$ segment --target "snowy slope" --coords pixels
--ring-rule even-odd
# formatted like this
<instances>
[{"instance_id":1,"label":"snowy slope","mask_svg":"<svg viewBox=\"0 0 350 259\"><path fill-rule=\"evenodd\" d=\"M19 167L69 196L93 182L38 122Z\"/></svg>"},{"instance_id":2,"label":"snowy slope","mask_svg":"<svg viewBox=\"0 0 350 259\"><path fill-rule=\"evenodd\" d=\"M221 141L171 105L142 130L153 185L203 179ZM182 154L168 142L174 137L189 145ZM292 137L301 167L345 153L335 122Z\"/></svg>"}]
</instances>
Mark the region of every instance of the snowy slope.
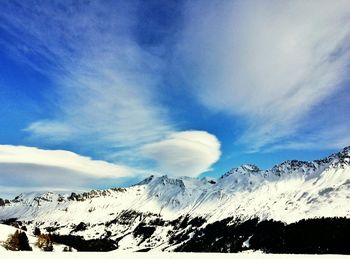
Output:
<instances>
[{"instance_id":1,"label":"snowy slope","mask_svg":"<svg viewBox=\"0 0 350 259\"><path fill-rule=\"evenodd\" d=\"M165 176L158 177L152 176L136 185L125 188L116 188L105 190L93 190L83 194L37 193L22 194L0 208L0 219L16 218L26 224L28 231L32 231L36 226L42 228L51 227L59 234L74 234L83 236L87 239L98 238L109 236L119 240L119 249L137 249L143 241L143 235L137 236L138 227L141 223L159 220L168 221L160 227L155 223L155 229L149 242L155 247L162 249L167 246L167 234L177 228L170 222L186 215L191 218L202 217L209 223L229 217L245 219L256 217L263 219L274 219L289 223L302 219L326 216L330 217L339 216L350 217L350 146L338 153L322 159L309 162L301 161L287 161L268 170L260 170L256 165L243 165L228 172L218 179L214 180L205 178L201 179L182 177L176 179Z\"/></svg>"}]
</instances>

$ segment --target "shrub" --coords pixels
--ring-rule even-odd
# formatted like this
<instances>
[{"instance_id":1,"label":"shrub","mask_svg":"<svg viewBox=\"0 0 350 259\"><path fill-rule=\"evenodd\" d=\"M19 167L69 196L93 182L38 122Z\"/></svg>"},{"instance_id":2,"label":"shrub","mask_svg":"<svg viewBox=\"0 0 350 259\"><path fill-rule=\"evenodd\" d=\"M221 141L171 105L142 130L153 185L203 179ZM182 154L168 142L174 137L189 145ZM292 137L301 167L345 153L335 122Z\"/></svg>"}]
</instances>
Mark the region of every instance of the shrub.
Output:
<instances>
[{"instance_id":1,"label":"shrub","mask_svg":"<svg viewBox=\"0 0 350 259\"><path fill-rule=\"evenodd\" d=\"M26 226L22 226L20 229L24 231L27 231L27 227Z\"/></svg>"},{"instance_id":2,"label":"shrub","mask_svg":"<svg viewBox=\"0 0 350 259\"><path fill-rule=\"evenodd\" d=\"M53 251L53 245L50 236L47 234L41 234L38 236L37 245L40 249L41 249L45 251Z\"/></svg>"},{"instance_id":3,"label":"shrub","mask_svg":"<svg viewBox=\"0 0 350 259\"><path fill-rule=\"evenodd\" d=\"M65 246L63 250L63 252L72 252L72 248L70 245L69 247Z\"/></svg>"},{"instance_id":4,"label":"shrub","mask_svg":"<svg viewBox=\"0 0 350 259\"><path fill-rule=\"evenodd\" d=\"M40 229L37 227L36 226L33 232L33 233L35 236L39 236L41 233Z\"/></svg>"},{"instance_id":5,"label":"shrub","mask_svg":"<svg viewBox=\"0 0 350 259\"><path fill-rule=\"evenodd\" d=\"M7 240L4 245L5 248L9 250L16 251L31 251L32 249L29 244L29 242L26 234L25 233L18 230L15 230L17 231L13 234L10 234Z\"/></svg>"}]
</instances>

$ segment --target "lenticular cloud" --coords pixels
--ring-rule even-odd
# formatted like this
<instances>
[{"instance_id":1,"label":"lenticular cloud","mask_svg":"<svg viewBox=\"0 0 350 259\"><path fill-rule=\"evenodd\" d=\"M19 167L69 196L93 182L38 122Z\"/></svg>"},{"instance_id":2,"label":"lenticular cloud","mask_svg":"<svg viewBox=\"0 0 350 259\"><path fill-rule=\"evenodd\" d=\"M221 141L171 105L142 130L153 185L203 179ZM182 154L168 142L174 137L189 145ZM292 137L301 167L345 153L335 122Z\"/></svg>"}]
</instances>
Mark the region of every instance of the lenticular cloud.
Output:
<instances>
[{"instance_id":1,"label":"lenticular cloud","mask_svg":"<svg viewBox=\"0 0 350 259\"><path fill-rule=\"evenodd\" d=\"M195 176L210 169L210 166L216 162L220 157L221 154L220 149L220 141L213 135L204 131L183 131L169 135L166 139L153 143L145 145L141 149L142 154L147 158L154 160L157 164L159 169L164 173L171 175L182 176Z\"/></svg>"}]
</instances>

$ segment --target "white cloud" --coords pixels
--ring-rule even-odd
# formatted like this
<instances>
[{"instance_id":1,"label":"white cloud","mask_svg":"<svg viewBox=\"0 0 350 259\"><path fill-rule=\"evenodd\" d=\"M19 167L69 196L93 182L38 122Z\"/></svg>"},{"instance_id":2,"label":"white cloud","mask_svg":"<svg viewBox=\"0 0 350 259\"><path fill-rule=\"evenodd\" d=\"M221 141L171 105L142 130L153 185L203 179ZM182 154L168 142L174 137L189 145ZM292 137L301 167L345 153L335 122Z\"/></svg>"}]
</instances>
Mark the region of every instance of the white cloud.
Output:
<instances>
[{"instance_id":1,"label":"white cloud","mask_svg":"<svg viewBox=\"0 0 350 259\"><path fill-rule=\"evenodd\" d=\"M127 177L134 177L140 174L144 173L144 171L129 167L92 159L69 151L59 150L45 150L33 147L4 145L0 145L0 186L5 186L13 191L16 190L31 190L35 191L44 189L48 190L65 189L79 189L93 186L97 183L111 183L111 181L116 183L121 179Z\"/></svg>"},{"instance_id":2,"label":"white cloud","mask_svg":"<svg viewBox=\"0 0 350 259\"><path fill-rule=\"evenodd\" d=\"M91 177L114 177L112 178L124 177L132 175L132 170L127 167L114 164L99 160L92 160L91 158L82 156L72 152L63 150L45 150L33 147L5 145L0 145L0 163L13 164L28 164L44 166L55 167L69 170Z\"/></svg>"},{"instance_id":3,"label":"white cloud","mask_svg":"<svg viewBox=\"0 0 350 259\"><path fill-rule=\"evenodd\" d=\"M345 147L350 145L350 137L349 133L350 129L347 125L333 125L327 127L323 129L318 130L316 134L307 134L301 138L297 138L294 140L288 140L283 142L279 144L274 145L266 149L267 152L279 151L283 149L302 150L311 150L309 149L318 150L334 150L338 151Z\"/></svg>"},{"instance_id":4,"label":"white cloud","mask_svg":"<svg viewBox=\"0 0 350 259\"><path fill-rule=\"evenodd\" d=\"M212 109L243 117L247 124L247 130L243 133L240 141L255 150L280 141L294 134L305 124L303 120L315 106L339 90L341 82L348 76L346 72L350 56L350 1L334 1L290 1L286 2L272 1L204 1L189 2L186 11L186 29L178 46L179 55L184 63L182 73L191 83L193 92L201 102Z\"/></svg>"},{"instance_id":5,"label":"white cloud","mask_svg":"<svg viewBox=\"0 0 350 259\"><path fill-rule=\"evenodd\" d=\"M204 131L184 131L171 134L164 140L146 145L141 148L141 153L146 157L155 161L162 173L177 176L197 176L201 173L210 170L210 166L216 162L220 157L221 154L220 149L220 143L215 136Z\"/></svg>"},{"instance_id":6,"label":"white cloud","mask_svg":"<svg viewBox=\"0 0 350 259\"><path fill-rule=\"evenodd\" d=\"M37 121L32 123L26 128L24 130L37 136L45 136L49 141L54 143L58 143L67 139L72 135L73 131L68 125L64 123L60 123L56 121L48 121L42 120L44 121Z\"/></svg>"}]
</instances>

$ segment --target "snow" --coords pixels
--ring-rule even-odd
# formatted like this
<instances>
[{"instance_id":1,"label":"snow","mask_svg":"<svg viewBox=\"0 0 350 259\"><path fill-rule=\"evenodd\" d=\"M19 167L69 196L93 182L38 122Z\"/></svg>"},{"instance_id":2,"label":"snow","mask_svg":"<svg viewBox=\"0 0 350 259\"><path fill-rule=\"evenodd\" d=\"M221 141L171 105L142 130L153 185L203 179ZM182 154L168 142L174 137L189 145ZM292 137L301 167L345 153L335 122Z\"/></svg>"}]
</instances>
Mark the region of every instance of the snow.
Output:
<instances>
[{"instance_id":1,"label":"snow","mask_svg":"<svg viewBox=\"0 0 350 259\"><path fill-rule=\"evenodd\" d=\"M102 218L104 222L115 219L115 214L125 210L132 210L159 214L166 219L174 219L182 215L189 214L193 216L204 216L213 221L236 215L243 217L258 216L262 218L271 218L289 223L305 218L325 216L343 216L348 217L350 213L350 204L347 202L350 196L350 166L329 168L313 177L301 175L286 175L278 179L269 179L258 173L232 174L220 179L214 184L190 178L174 179L165 176L156 178L145 185L138 185L127 188L125 192L119 192L109 191L106 195L89 198L84 201L77 201L67 200L68 194L60 195L65 198L62 202L58 202L59 195L55 193L21 195L15 202L0 208L0 219L15 218L26 221L33 220L44 222L54 222L76 224L87 222L92 225L100 223Z\"/></svg>"},{"instance_id":2,"label":"snow","mask_svg":"<svg viewBox=\"0 0 350 259\"><path fill-rule=\"evenodd\" d=\"M253 236L249 236L249 238L245 241L243 243L242 247L245 248L249 248L250 246L250 240L252 237Z\"/></svg>"},{"instance_id":3,"label":"snow","mask_svg":"<svg viewBox=\"0 0 350 259\"><path fill-rule=\"evenodd\" d=\"M17 218L22 221L31 221L35 223L27 225L28 233L32 233L34 227L39 225L41 230L49 226L58 226L60 234L68 234L81 222L87 223L88 227L86 231L80 231L76 233L87 239L100 238L106 231L105 223L113 220L124 211L133 211L147 213L168 220L172 220L184 215L205 217L208 223L230 217L272 219L290 223L303 219L319 217L350 217L350 167L349 163L350 147L341 152L330 156L322 160L307 162L291 160L276 166L269 170L261 170L253 165L244 165L234 169L215 180L207 178L199 179L187 177L173 178L166 176L157 177L152 176L136 185L123 189L95 190L80 196L80 201L70 199L70 194L52 192L23 194L9 204L0 207L0 219ZM132 235L128 235L143 219L141 215L136 217L126 224L113 224L107 229L118 236L127 235L119 243L120 249L136 251L138 241ZM155 235L160 237L161 241L166 239L166 233L168 229L164 227L161 233L157 228Z\"/></svg>"}]
</instances>

